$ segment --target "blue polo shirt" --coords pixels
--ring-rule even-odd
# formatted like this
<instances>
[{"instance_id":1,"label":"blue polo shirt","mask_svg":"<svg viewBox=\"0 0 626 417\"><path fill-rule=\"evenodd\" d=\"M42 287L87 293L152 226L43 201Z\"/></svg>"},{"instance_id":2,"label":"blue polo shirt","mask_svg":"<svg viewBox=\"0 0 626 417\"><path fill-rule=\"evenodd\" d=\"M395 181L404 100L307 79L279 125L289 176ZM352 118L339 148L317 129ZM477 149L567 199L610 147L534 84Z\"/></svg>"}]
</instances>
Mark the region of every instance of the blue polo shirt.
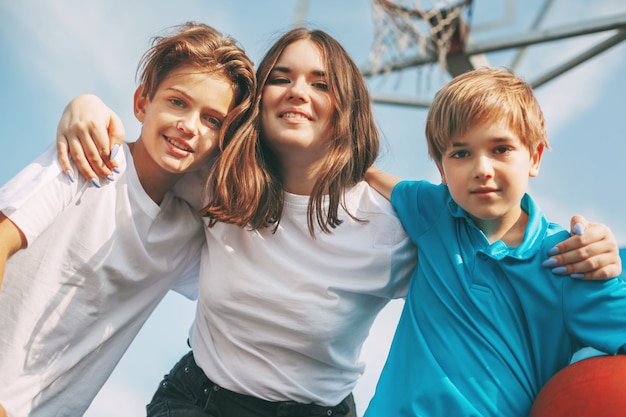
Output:
<instances>
[{"instance_id":1,"label":"blue polo shirt","mask_svg":"<svg viewBox=\"0 0 626 417\"><path fill-rule=\"evenodd\" d=\"M405 304L376 392L366 412L365 417L440 416L527 416L536 395L547 380L568 363L574 351L586 345L614 354L626 341L626 283L618 278L605 281L586 281L557 276L541 265L549 249L570 235L560 226L548 222L530 196L524 196L520 206L530 216L523 241L517 248L507 247L501 240L491 244L466 213L451 198L447 186L420 181L403 181L394 188L391 200L408 234L418 248L418 266L414 272Z\"/></svg>"}]
</instances>

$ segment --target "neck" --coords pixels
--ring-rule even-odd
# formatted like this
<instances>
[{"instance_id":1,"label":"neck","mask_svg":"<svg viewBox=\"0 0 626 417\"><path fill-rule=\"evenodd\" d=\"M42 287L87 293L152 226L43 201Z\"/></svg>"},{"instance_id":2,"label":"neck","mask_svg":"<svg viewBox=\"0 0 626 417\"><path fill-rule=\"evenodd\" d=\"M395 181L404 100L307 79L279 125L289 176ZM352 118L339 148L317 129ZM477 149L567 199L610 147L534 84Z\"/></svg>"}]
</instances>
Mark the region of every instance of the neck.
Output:
<instances>
[{"instance_id":1,"label":"neck","mask_svg":"<svg viewBox=\"0 0 626 417\"><path fill-rule=\"evenodd\" d=\"M315 184L318 178L318 168L314 165L299 165L296 163L292 163L288 164L282 164L281 172L282 176L284 190L290 193L300 195L311 195Z\"/></svg>"},{"instance_id":2,"label":"neck","mask_svg":"<svg viewBox=\"0 0 626 417\"><path fill-rule=\"evenodd\" d=\"M508 247L516 247L520 245L523 240L528 220L528 214L520 209L518 213L512 213L494 220L488 220L474 219L478 226L483 232L487 238L489 243L493 243L501 239Z\"/></svg>"},{"instance_id":3,"label":"neck","mask_svg":"<svg viewBox=\"0 0 626 417\"><path fill-rule=\"evenodd\" d=\"M162 169L152 158L140 139L137 142L128 144L132 155L135 168L139 180L146 194L157 204L161 203L166 193L173 187L180 177L180 175L170 173Z\"/></svg>"}]
</instances>

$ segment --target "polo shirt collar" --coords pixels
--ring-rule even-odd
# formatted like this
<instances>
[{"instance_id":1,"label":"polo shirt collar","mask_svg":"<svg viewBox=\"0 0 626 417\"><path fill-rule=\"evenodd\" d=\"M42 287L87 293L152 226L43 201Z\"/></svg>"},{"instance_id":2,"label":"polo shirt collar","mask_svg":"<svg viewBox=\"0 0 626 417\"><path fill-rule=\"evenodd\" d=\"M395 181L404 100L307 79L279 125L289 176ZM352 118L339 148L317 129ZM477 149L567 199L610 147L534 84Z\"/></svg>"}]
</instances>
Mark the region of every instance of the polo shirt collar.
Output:
<instances>
[{"instance_id":1,"label":"polo shirt collar","mask_svg":"<svg viewBox=\"0 0 626 417\"><path fill-rule=\"evenodd\" d=\"M518 247L509 247L499 240L491 244L489 244L485 235L476 225L465 210L463 209L450 197L448 206L450 212L453 217L463 219L467 224L470 229L470 233L478 233L485 244L479 251L497 260L502 259L508 256L517 259L527 259L533 256L541 247L541 243L546 233L548 227L548 223L540 208L528 194L525 194L521 201L521 209L528 214L528 222L523 240Z\"/></svg>"}]
</instances>

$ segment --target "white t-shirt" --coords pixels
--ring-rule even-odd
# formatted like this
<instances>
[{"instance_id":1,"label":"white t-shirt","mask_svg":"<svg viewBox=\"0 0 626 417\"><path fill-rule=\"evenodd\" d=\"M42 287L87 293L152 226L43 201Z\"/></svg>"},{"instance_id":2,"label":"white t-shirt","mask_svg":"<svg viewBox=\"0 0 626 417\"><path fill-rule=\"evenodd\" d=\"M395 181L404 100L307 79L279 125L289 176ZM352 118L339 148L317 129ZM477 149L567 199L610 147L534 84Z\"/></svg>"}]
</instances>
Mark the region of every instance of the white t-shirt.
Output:
<instances>
[{"instance_id":1,"label":"white t-shirt","mask_svg":"<svg viewBox=\"0 0 626 417\"><path fill-rule=\"evenodd\" d=\"M367 223L357 222L340 210L342 224L327 234L318 231L314 240L310 235L307 225L308 197L286 194L285 208L278 230L273 234L271 229L255 231L226 224L205 228L208 244L203 253L198 308L190 333L190 338L196 361L212 381L230 390L272 401L290 400L325 405L336 405L351 392L365 368L359 357L363 343L377 314L392 298L405 297L410 276L417 260L416 250L409 240L389 202L365 183L360 183L346 195L348 210Z\"/></svg>"},{"instance_id":2,"label":"white t-shirt","mask_svg":"<svg viewBox=\"0 0 626 417\"><path fill-rule=\"evenodd\" d=\"M8 261L0 296L0 401L12 417L82 416L84 412L148 317L165 294L172 288L191 298L196 298L200 253L205 241L202 222L186 203L168 193L159 207L150 199L139 183L128 147L117 158L122 173L98 190L82 179L70 183L60 169L54 147L50 147L40 158L28 166L0 190L0 208L27 236L28 248L18 252Z\"/></svg>"}]
</instances>

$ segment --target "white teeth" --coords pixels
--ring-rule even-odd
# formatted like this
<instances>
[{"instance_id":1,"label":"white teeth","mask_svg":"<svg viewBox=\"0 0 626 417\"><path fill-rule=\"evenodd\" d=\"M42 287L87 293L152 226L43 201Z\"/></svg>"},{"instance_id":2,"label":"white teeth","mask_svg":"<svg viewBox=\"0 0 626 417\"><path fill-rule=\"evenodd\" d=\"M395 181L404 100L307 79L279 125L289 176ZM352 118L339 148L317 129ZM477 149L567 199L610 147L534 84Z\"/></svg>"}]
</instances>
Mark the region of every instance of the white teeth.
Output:
<instances>
[{"instance_id":1,"label":"white teeth","mask_svg":"<svg viewBox=\"0 0 626 417\"><path fill-rule=\"evenodd\" d=\"M291 112L287 112L282 115L282 118L291 119L308 119L306 116L300 113Z\"/></svg>"},{"instance_id":2,"label":"white teeth","mask_svg":"<svg viewBox=\"0 0 626 417\"><path fill-rule=\"evenodd\" d=\"M183 146L181 143L174 141L167 137L166 136L166 141L176 147L182 150L189 152L193 152L193 149Z\"/></svg>"}]
</instances>

